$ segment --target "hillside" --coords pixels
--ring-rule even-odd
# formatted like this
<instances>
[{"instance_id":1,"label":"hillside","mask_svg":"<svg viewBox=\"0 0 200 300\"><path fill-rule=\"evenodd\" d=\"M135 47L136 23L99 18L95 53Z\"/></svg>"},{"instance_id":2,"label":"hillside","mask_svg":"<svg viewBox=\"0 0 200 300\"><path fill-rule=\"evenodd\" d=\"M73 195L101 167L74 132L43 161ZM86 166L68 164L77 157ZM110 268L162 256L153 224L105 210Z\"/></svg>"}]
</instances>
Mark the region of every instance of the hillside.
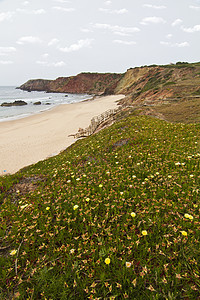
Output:
<instances>
[{"instance_id":1,"label":"hillside","mask_svg":"<svg viewBox=\"0 0 200 300\"><path fill-rule=\"evenodd\" d=\"M183 63L179 63L162 66L148 66L132 68L128 69L124 74L115 74L83 73L70 77L61 77L54 80L30 80L18 88L29 91L36 90L43 90L49 92L84 93L101 95L102 94L125 94L127 97L120 103L126 106L132 106L134 109L139 108L141 113L153 115L169 121L188 122L200 122L200 63Z\"/></svg>"},{"instance_id":2,"label":"hillside","mask_svg":"<svg viewBox=\"0 0 200 300\"><path fill-rule=\"evenodd\" d=\"M93 73L81 73L76 76L66 77L60 77L55 80L43 80L39 79L26 81L27 82L19 87L20 89L30 91L42 91L51 92L72 93L79 93L96 94L100 94L104 93L106 89L115 89L119 81L123 76L123 74L113 74L109 73L105 74Z\"/></svg>"},{"instance_id":3,"label":"hillside","mask_svg":"<svg viewBox=\"0 0 200 300\"><path fill-rule=\"evenodd\" d=\"M199 124L174 124L148 117L131 115L121 120L120 114L114 125L90 137L78 141L59 155L26 168L14 175L0 178L1 227L0 252L0 299L55 299L71 300L94 299L198 299L200 286L199 275L199 185L200 167L199 162L200 152L199 137L200 129Z\"/></svg>"}]
</instances>

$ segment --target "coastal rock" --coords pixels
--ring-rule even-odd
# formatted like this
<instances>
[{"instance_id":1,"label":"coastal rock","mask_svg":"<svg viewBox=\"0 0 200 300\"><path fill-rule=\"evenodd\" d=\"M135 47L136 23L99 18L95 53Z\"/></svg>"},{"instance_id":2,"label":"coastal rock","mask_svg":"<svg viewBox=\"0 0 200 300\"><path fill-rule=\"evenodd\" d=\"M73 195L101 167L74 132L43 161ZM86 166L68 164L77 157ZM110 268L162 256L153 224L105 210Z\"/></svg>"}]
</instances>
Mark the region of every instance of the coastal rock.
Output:
<instances>
[{"instance_id":1,"label":"coastal rock","mask_svg":"<svg viewBox=\"0 0 200 300\"><path fill-rule=\"evenodd\" d=\"M55 80L46 80L38 79L30 80L20 86L19 89L29 91L45 91L48 93L56 92L59 93L92 94L102 95L107 88L111 88L111 91L115 89L121 79L123 78L124 74L108 73L81 73L77 75L69 77L60 77ZM67 97L68 95L64 96Z\"/></svg>"},{"instance_id":2,"label":"coastal rock","mask_svg":"<svg viewBox=\"0 0 200 300\"><path fill-rule=\"evenodd\" d=\"M41 105L41 101L37 101L37 102L32 103L35 105Z\"/></svg>"},{"instance_id":3,"label":"coastal rock","mask_svg":"<svg viewBox=\"0 0 200 300\"><path fill-rule=\"evenodd\" d=\"M6 107L19 106L23 106L28 104L24 101L20 100L16 100L16 101L8 103L9 102L5 102L1 104L2 107Z\"/></svg>"}]
</instances>

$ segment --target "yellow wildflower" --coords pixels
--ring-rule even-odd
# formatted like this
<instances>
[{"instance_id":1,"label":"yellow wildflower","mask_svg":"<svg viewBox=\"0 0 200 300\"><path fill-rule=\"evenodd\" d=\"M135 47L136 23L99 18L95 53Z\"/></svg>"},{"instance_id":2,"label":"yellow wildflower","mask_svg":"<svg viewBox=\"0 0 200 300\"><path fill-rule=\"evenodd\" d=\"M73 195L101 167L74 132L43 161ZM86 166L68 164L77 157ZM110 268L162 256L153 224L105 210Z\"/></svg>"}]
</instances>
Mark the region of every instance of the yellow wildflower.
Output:
<instances>
[{"instance_id":1,"label":"yellow wildflower","mask_svg":"<svg viewBox=\"0 0 200 300\"><path fill-rule=\"evenodd\" d=\"M131 212L131 217L133 217L133 219L136 215L136 213L135 212Z\"/></svg>"},{"instance_id":2,"label":"yellow wildflower","mask_svg":"<svg viewBox=\"0 0 200 300\"><path fill-rule=\"evenodd\" d=\"M181 232L183 236L187 236L187 232L185 231L181 231Z\"/></svg>"},{"instance_id":3,"label":"yellow wildflower","mask_svg":"<svg viewBox=\"0 0 200 300\"><path fill-rule=\"evenodd\" d=\"M126 267L129 268L131 267L132 263L130 262L126 262Z\"/></svg>"},{"instance_id":4,"label":"yellow wildflower","mask_svg":"<svg viewBox=\"0 0 200 300\"><path fill-rule=\"evenodd\" d=\"M105 262L108 266L110 263L110 258L106 258L105 261Z\"/></svg>"},{"instance_id":5,"label":"yellow wildflower","mask_svg":"<svg viewBox=\"0 0 200 300\"><path fill-rule=\"evenodd\" d=\"M49 209L50 211L50 207L46 207L47 212Z\"/></svg>"},{"instance_id":6,"label":"yellow wildflower","mask_svg":"<svg viewBox=\"0 0 200 300\"><path fill-rule=\"evenodd\" d=\"M79 209L78 208L79 206L78 205L74 205L73 210Z\"/></svg>"},{"instance_id":7,"label":"yellow wildflower","mask_svg":"<svg viewBox=\"0 0 200 300\"><path fill-rule=\"evenodd\" d=\"M146 236L148 234L146 230L143 230L142 233L143 236Z\"/></svg>"},{"instance_id":8,"label":"yellow wildflower","mask_svg":"<svg viewBox=\"0 0 200 300\"><path fill-rule=\"evenodd\" d=\"M11 256L14 256L17 252L17 250L12 250L10 253Z\"/></svg>"}]
</instances>

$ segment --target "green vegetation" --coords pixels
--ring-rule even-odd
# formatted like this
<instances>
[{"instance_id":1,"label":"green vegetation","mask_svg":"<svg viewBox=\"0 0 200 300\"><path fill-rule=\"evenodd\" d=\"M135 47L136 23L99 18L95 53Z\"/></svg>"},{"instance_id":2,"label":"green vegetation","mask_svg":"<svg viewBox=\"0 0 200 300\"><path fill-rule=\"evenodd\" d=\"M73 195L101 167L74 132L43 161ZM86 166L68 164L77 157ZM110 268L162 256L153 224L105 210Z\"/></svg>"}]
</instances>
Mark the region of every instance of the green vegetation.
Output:
<instances>
[{"instance_id":1,"label":"green vegetation","mask_svg":"<svg viewBox=\"0 0 200 300\"><path fill-rule=\"evenodd\" d=\"M199 185L200 167L199 124L173 124L147 117L141 117L133 115L86 139L80 140L58 156L29 167L12 176L5 176L0 179L1 200L0 279L0 299L156 299L198 299L200 286L199 273L199 224Z\"/></svg>"}]
</instances>

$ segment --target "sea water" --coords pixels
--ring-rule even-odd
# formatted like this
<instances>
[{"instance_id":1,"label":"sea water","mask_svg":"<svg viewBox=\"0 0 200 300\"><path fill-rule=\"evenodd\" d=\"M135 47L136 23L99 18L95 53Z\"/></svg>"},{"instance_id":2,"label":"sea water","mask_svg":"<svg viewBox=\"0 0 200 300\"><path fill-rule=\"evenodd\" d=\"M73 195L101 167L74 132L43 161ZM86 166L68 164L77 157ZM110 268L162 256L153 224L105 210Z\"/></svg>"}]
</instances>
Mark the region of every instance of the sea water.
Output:
<instances>
[{"instance_id":1,"label":"sea water","mask_svg":"<svg viewBox=\"0 0 200 300\"><path fill-rule=\"evenodd\" d=\"M83 94L54 93L39 92L35 91L29 92L18 89L13 86L0 86L0 118L0 122L12 120L21 118L47 110L61 104L68 104L73 103L80 102L89 98L91 98L91 95ZM1 104L5 102L10 103L19 100L25 101L28 105L19 106L15 106L5 107L1 106ZM40 101L42 105L36 105L33 103Z\"/></svg>"}]
</instances>

